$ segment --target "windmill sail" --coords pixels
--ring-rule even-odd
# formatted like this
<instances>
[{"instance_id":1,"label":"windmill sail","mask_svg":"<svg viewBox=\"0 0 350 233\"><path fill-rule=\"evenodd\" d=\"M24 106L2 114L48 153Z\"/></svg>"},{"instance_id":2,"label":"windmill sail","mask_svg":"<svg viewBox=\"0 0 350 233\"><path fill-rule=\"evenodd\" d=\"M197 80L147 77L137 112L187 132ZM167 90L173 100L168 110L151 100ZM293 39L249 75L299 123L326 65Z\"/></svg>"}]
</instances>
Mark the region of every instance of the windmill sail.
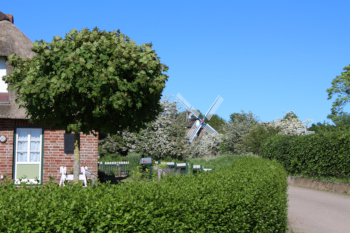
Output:
<instances>
[{"instance_id":1,"label":"windmill sail","mask_svg":"<svg viewBox=\"0 0 350 233\"><path fill-rule=\"evenodd\" d=\"M190 137L189 142L189 143L196 137L199 130L201 129L202 125L203 124L199 123L199 121L195 121L197 122L193 124L190 131L188 131L193 133L189 134L191 133L186 134ZM199 124L196 123L198 122Z\"/></svg>"},{"instance_id":2,"label":"windmill sail","mask_svg":"<svg viewBox=\"0 0 350 233\"><path fill-rule=\"evenodd\" d=\"M218 132L212 128L209 124L205 124L203 127L204 130L209 134L218 134Z\"/></svg>"},{"instance_id":3,"label":"windmill sail","mask_svg":"<svg viewBox=\"0 0 350 233\"><path fill-rule=\"evenodd\" d=\"M199 117L199 113L192 105L188 103L180 93L178 93L176 97L186 108L194 114L197 118Z\"/></svg>"},{"instance_id":4,"label":"windmill sail","mask_svg":"<svg viewBox=\"0 0 350 233\"><path fill-rule=\"evenodd\" d=\"M209 109L207 113L206 113L204 118L205 118L209 120L210 120L215 113L216 111L223 101L223 98L219 95L212 105Z\"/></svg>"}]
</instances>

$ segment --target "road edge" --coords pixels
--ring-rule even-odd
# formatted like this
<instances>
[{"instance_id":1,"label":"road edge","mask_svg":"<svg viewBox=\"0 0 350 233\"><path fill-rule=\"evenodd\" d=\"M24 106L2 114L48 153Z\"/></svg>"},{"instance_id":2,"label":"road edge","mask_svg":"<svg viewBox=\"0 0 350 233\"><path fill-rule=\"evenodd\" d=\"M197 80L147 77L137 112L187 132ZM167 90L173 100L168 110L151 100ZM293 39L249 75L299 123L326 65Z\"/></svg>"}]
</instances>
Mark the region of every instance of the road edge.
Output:
<instances>
[{"instance_id":1,"label":"road edge","mask_svg":"<svg viewBox=\"0 0 350 233\"><path fill-rule=\"evenodd\" d=\"M305 178L296 177L288 176L287 180L289 185L300 186L305 188L309 188L326 191L329 191L341 194L345 194L349 195L350 193L350 184L346 183L334 183L323 181L314 180Z\"/></svg>"}]
</instances>

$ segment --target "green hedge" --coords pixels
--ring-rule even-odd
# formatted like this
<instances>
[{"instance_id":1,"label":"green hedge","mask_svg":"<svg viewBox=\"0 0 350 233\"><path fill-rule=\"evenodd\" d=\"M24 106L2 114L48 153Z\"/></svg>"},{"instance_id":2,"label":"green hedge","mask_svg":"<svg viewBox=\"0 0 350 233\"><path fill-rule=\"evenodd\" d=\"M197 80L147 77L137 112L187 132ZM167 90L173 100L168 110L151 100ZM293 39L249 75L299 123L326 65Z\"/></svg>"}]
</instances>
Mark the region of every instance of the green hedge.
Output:
<instances>
[{"instance_id":1,"label":"green hedge","mask_svg":"<svg viewBox=\"0 0 350 233\"><path fill-rule=\"evenodd\" d=\"M302 136L288 136L280 135L268 138L262 145L261 156L265 158L278 160L285 168L289 174L298 174L317 177L350 177L350 132L326 132L324 133Z\"/></svg>"},{"instance_id":2,"label":"green hedge","mask_svg":"<svg viewBox=\"0 0 350 233\"><path fill-rule=\"evenodd\" d=\"M118 185L101 185L84 188L74 185L60 188L55 184L18 189L12 185L7 184L0 187L0 232L109 232L254 232L284 232L286 228L287 208L287 190L286 173L284 169L278 162L255 157L245 157L235 161L232 168L203 173L195 176L169 176L159 182L129 183Z\"/></svg>"}]
</instances>

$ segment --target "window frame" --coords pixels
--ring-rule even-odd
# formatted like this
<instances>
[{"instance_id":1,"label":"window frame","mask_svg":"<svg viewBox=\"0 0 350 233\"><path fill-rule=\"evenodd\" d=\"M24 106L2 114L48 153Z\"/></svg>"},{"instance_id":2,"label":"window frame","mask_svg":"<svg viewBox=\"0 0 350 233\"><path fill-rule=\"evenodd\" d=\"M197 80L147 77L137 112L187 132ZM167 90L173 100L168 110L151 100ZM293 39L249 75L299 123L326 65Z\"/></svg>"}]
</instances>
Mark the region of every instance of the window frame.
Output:
<instances>
[{"instance_id":1,"label":"window frame","mask_svg":"<svg viewBox=\"0 0 350 233\"><path fill-rule=\"evenodd\" d=\"M13 176L14 184L18 186L21 182L20 182L18 177L16 177L17 171L17 165L39 165L39 176L38 178L39 182L36 181L38 180L32 179L23 179L22 182L26 182L26 183L30 185L37 184L43 184L43 177L44 145L44 128L40 127L26 126L19 126L14 128L14 132L13 157ZM30 136L27 140L28 143L27 162L19 162L17 161L18 143L20 140L18 140L18 131L20 130L40 130L40 142L40 161L36 162L30 162Z\"/></svg>"}]
</instances>

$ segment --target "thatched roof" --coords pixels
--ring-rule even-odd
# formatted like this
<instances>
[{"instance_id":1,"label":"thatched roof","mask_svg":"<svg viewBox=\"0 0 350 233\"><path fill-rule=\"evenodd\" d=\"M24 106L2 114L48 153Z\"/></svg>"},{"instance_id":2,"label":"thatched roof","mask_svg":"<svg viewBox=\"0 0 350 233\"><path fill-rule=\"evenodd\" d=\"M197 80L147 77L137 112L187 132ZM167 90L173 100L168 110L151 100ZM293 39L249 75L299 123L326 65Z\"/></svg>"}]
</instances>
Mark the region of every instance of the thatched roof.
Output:
<instances>
[{"instance_id":1,"label":"thatched roof","mask_svg":"<svg viewBox=\"0 0 350 233\"><path fill-rule=\"evenodd\" d=\"M15 26L11 23L14 21L12 16L9 17L1 12L0 13L0 56L7 57L12 54L15 54L21 57L25 57L30 58L36 54L30 50L33 44L31 40L25 35ZM19 109L17 104L15 102L15 92L9 91L9 103L0 103L0 118L25 119L25 109ZM6 75L10 74L13 70L13 67L10 66L6 60Z\"/></svg>"},{"instance_id":2,"label":"thatched roof","mask_svg":"<svg viewBox=\"0 0 350 233\"><path fill-rule=\"evenodd\" d=\"M12 24L8 16L7 16L1 12L0 13L0 56L4 56L6 57L14 53L21 57L26 57L30 58L34 56L34 52L31 51L32 45L33 45L32 41L15 26Z\"/></svg>"}]
</instances>

